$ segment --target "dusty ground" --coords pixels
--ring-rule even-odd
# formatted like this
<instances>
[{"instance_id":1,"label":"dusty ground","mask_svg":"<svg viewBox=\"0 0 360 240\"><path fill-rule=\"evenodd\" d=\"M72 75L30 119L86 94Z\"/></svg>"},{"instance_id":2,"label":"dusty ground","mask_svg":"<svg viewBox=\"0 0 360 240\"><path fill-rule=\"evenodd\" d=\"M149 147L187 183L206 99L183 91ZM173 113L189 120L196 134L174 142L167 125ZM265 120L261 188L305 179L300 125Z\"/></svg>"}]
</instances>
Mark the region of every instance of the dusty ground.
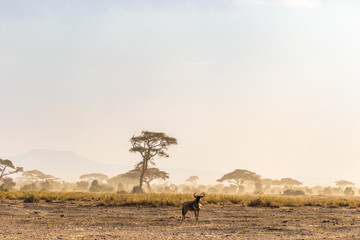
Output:
<instances>
[{"instance_id":1,"label":"dusty ground","mask_svg":"<svg viewBox=\"0 0 360 240\"><path fill-rule=\"evenodd\" d=\"M360 213L358 209L308 207L294 208L257 208L237 206L204 206L200 213L200 221L196 224L193 211L188 213L184 223L180 218L180 207L131 207L109 206L82 206L78 203L67 204L63 203L45 204L41 203L35 204L12 200L1 200L0 205L0 239L360 239Z\"/></svg>"}]
</instances>

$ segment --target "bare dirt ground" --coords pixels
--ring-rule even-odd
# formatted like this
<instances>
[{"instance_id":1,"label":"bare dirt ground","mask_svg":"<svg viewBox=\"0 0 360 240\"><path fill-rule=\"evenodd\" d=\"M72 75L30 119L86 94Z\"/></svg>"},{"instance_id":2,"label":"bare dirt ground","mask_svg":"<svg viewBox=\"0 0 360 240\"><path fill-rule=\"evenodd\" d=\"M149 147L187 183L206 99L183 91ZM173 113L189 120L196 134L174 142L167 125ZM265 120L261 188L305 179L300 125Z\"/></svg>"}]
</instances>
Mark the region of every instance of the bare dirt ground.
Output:
<instances>
[{"instance_id":1,"label":"bare dirt ground","mask_svg":"<svg viewBox=\"0 0 360 240\"><path fill-rule=\"evenodd\" d=\"M284 208L264 208L237 206L214 206L206 205L200 212L200 218L198 223L194 220L194 212L188 212L185 222L181 222L181 209L177 207L135 207L113 206L83 206L79 203L42 203L34 204L11 200L1 200L0 205L0 239L360 239L360 213L358 209L309 207Z\"/></svg>"}]
</instances>

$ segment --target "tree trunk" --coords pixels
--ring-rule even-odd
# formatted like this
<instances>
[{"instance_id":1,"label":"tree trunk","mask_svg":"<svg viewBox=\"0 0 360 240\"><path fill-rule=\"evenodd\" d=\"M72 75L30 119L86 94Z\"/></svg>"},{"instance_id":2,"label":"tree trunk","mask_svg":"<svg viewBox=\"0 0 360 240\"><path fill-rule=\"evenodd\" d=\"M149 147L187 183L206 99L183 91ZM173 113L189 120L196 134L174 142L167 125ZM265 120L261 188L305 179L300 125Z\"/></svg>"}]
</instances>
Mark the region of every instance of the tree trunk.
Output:
<instances>
[{"instance_id":1,"label":"tree trunk","mask_svg":"<svg viewBox=\"0 0 360 240\"><path fill-rule=\"evenodd\" d=\"M3 170L2 171L0 176L0 180L1 180L3 176L7 166L4 166Z\"/></svg>"},{"instance_id":2,"label":"tree trunk","mask_svg":"<svg viewBox=\"0 0 360 240\"><path fill-rule=\"evenodd\" d=\"M146 182L148 189L149 192L151 192L151 187L149 182Z\"/></svg>"},{"instance_id":3,"label":"tree trunk","mask_svg":"<svg viewBox=\"0 0 360 240\"><path fill-rule=\"evenodd\" d=\"M143 182L144 175L147 168L147 161L148 163L147 159L144 159L143 162L142 170L139 181L139 186L136 193L141 193Z\"/></svg>"}]
</instances>

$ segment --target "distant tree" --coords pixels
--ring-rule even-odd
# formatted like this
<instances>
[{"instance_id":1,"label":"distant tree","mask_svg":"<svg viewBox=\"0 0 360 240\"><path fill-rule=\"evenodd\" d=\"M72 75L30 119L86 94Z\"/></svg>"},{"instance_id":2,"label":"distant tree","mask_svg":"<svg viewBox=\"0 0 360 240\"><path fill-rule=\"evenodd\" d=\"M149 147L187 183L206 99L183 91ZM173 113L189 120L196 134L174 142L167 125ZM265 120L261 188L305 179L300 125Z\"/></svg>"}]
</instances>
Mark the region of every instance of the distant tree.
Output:
<instances>
[{"instance_id":1,"label":"distant tree","mask_svg":"<svg viewBox=\"0 0 360 240\"><path fill-rule=\"evenodd\" d=\"M189 182L195 185L196 185L198 180L199 180L199 177L197 176L191 176L185 181L188 182Z\"/></svg>"},{"instance_id":2,"label":"distant tree","mask_svg":"<svg viewBox=\"0 0 360 240\"><path fill-rule=\"evenodd\" d=\"M355 183L345 180L338 180L340 181L336 181L335 184L341 188L343 188L347 186L351 186L355 185Z\"/></svg>"},{"instance_id":3,"label":"distant tree","mask_svg":"<svg viewBox=\"0 0 360 240\"><path fill-rule=\"evenodd\" d=\"M23 172L22 176L28 181L32 182L41 181L47 181L52 180L57 181L61 179L55 177L51 175L46 174L40 171L35 169L36 170L31 170Z\"/></svg>"},{"instance_id":4,"label":"distant tree","mask_svg":"<svg viewBox=\"0 0 360 240\"><path fill-rule=\"evenodd\" d=\"M86 181L78 181L80 182L76 182L76 189L82 191L87 191L89 188L90 183Z\"/></svg>"},{"instance_id":5,"label":"distant tree","mask_svg":"<svg viewBox=\"0 0 360 240\"><path fill-rule=\"evenodd\" d=\"M101 173L91 173L89 174L85 174L81 176L80 175L80 180L91 182L95 180L98 180L100 182L105 182L110 178L106 175Z\"/></svg>"},{"instance_id":6,"label":"distant tree","mask_svg":"<svg viewBox=\"0 0 360 240\"><path fill-rule=\"evenodd\" d=\"M263 187L260 177L258 179L254 180L254 185L255 187L254 194L263 194Z\"/></svg>"},{"instance_id":7,"label":"distant tree","mask_svg":"<svg viewBox=\"0 0 360 240\"><path fill-rule=\"evenodd\" d=\"M241 169L236 169L234 171L224 175L224 176L216 181L221 182L222 182L226 181L232 184L234 184L238 186L239 188L242 187L243 187L244 182L249 181L256 182L260 180L260 175L258 175L255 173L247 170Z\"/></svg>"},{"instance_id":8,"label":"distant tree","mask_svg":"<svg viewBox=\"0 0 360 240\"><path fill-rule=\"evenodd\" d=\"M114 187L110 186L112 185L106 184L100 184L101 192L113 192L114 191Z\"/></svg>"},{"instance_id":9,"label":"distant tree","mask_svg":"<svg viewBox=\"0 0 360 240\"><path fill-rule=\"evenodd\" d=\"M38 186L40 190L47 191L53 190L56 189L60 190L61 188L61 180L51 175L46 174L38 170L31 170L23 172L21 180L27 183L31 182Z\"/></svg>"},{"instance_id":10,"label":"distant tree","mask_svg":"<svg viewBox=\"0 0 360 240\"><path fill-rule=\"evenodd\" d=\"M126 192L125 189L125 187L123 183L118 183L117 190L119 193Z\"/></svg>"},{"instance_id":11,"label":"distant tree","mask_svg":"<svg viewBox=\"0 0 360 240\"><path fill-rule=\"evenodd\" d=\"M282 178L280 181L281 185L290 187L291 189L294 186L299 186L303 184L299 181L295 180L291 178Z\"/></svg>"},{"instance_id":12,"label":"distant tree","mask_svg":"<svg viewBox=\"0 0 360 240\"><path fill-rule=\"evenodd\" d=\"M227 194L228 194L232 193L231 188L228 186L227 186L222 189L222 193Z\"/></svg>"},{"instance_id":13,"label":"distant tree","mask_svg":"<svg viewBox=\"0 0 360 240\"><path fill-rule=\"evenodd\" d=\"M322 194L327 195L333 195L333 192L331 187L325 187L322 192Z\"/></svg>"},{"instance_id":14,"label":"distant tree","mask_svg":"<svg viewBox=\"0 0 360 240\"><path fill-rule=\"evenodd\" d=\"M43 181L39 183L39 185L42 191L49 191L53 189L53 187L51 183L51 181L47 180L48 181Z\"/></svg>"},{"instance_id":15,"label":"distant tree","mask_svg":"<svg viewBox=\"0 0 360 240\"><path fill-rule=\"evenodd\" d=\"M281 184L280 180L275 180L268 178L263 179L261 180L264 187L280 186L281 186Z\"/></svg>"},{"instance_id":16,"label":"distant tree","mask_svg":"<svg viewBox=\"0 0 360 240\"><path fill-rule=\"evenodd\" d=\"M178 192L178 190L179 190L177 185L173 184L171 184L170 187L170 191L174 193Z\"/></svg>"},{"instance_id":17,"label":"distant tree","mask_svg":"<svg viewBox=\"0 0 360 240\"><path fill-rule=\"evenodd\" d=\"M63 181L61 185L62 189L61 187L61 191L65 192L66 191L73 191L77 190L77 185L75 183L71 182L67 182Z\"/></svg>"},{"instance_id":18,"label":"distant tree","mask_svg":"<svg viewBox=\"0 0 360 240\"><path fill-rule=\"evenodd\" d=\"M1 159L0 157L0 182L2 178L9 175L14 174L18 172L22 172L23 170L23 168L21 167L15 167L12 162L11 160L5 159Z\"/></svg>"},{"instance_id":19,"label":"distant tree","mask_svg":"<svg viewBox=\"0 0 360 240\"><path fill-rule=\"evenodd\" d=\"M356 193L355 192L351 187L346 187L344 191L344 194L348 196L352 196Z\"/></svg>"},{"instance_id":20,"label":"distant tree","mask_svg":"<svg viewBox=\"0 0 360 240\"><path fill-rule=\"evenodd\" d=\"M143 177L143 182L147 185L149 193L151 191L151 187L150 184L153 180L158 179L164 180L169 179L169 175L167 172L159 170L158 168L148 168L145 173ZM134 169L124 174L124 176L125 176L129 178L134 178L138 179L140 176L142 172L143 171L139 168L135 169Z\"/></svg>"},{"instance_id":21,"label":"distant tree","mask_svg":"<svg viewBox=\"0 0 360 240\"><path fill-rule=\"evenodd\" d=\"M170 186L165 186L164 189L165 194L166 193L170 193L171 191L171 190Z\"/></svg>"},{"instance_id":22,"label":"distant tree","mask_svg":"<svg viewBox=\"0 0 360 240\"><path fill-rule=\"evenodd\" d=\"M210 187L206 190L210 193L217 193L215 194L220 193L223 191L224 187L222 184L218 184L214 186L208 186Z\"/></svg>"},{"instance_id":23,"label":"distant tree","mask_svg":"<svg viewBox=\"0 0 360 240\"><path fill-rule=\"evenodd\" d=\"M229 185L231 186L226 186L222 188L222 192L228 194L232 194L236 192L237 192L238 188L239 187L233 184Z\"/></svg>"},{"instance_id":24,"label":"distant tree","mask_svg":"<svg viewBox=\"0 0 360 240\"><path fill-rule=\"evenodd\" d=\"M110 192L114 191L114 187L110 186L112 185L106 184L100 184L98 180L93 180L89 189L90 192Z\"/></svg>"},{"instance_id":25,"label":"distant tree","mask_svg":"<svg viewBox=\"0 0 360 240\"><path fill-rule=\"evenodd\" d=\"M123 190L130 189L128 190L132 189L133 186L138 184L138 178L130 178L126 176L124 175L126 174L118 174L118 175L111 178L106 182L115 188L117 188L119 184L123 184L124 188Z\"/></svg>"},{"instance_id":26,"label":"distant tree","mask_svg":"<svg viewBox=\"0 0 360 240\"><path fill-rule=\"evenodd\" d=\"M31 191L38 190L38 189L35 183L34 182L30 184L27 184L21 187L20 190L23 191Z\"/></svg>"},{"instance_id":27,"label":"distant tree","mask_svg":"<svg viewBox=\"0 0 360 240\"><path fill-rule=\"evenodd\" d=\"M133 136L130 140L132 147L129 151L135 153L140 153L142 159L135 167L135 169L141 169L141 173L139 177L139 186L136 190L138 194L141 192L144 181L144 176L150 164L155 164L154 159L155 156L164 157L169 157L165 150L168 150L168 146L177 144L177 139L172 137L167 136L165 133L159 132L142 131L141 135L137 136Z\"/></svg>"},{"instance_id":28,"label":"distant tree","mask_svg":"<svg viewBox=\"0 0 360 240\"><path fill-rule=\"evenodd\" d=\"M276 187L281 186L280 180L275 180L268 178L264 178L266 179L261 179L261 182L264 188L264 191L270 193L280 192L281 190Z\"/></svg>"},{"instance_id":29,"label":"distant tree","mask_svg":"<svg viewBox=\"0 0 360 240\"><path fill-rule=\"evenodd\" d=\"M323 194L324 187L322 186L317 185L312 187L311 186L311 191L315 194Z\"/></svg>"},{"instance_id":30,"label":"distant tree","mask_svg":"<svg viewBox=\"0 0 360 240\"><path fill-rule=\"evenodd\" d=\"M263 185L263 186L267 188L267 187L271 187L273 184L274 180L269 178L266 178L261 180Z\"/></svg>"},{"instance_id":31,"label":"distant tree","mask_svg":"<svg viewBox=\"0 0 360 240\"><path fill-rule=\"evenodd\" d=\"M137 186L134 186L131 192L132 193L144 193L143 189L140 189L139 186L135 185Z\"/></svg>"},{"instance_id":32,"label":"distant tree","mask_svg":"<svg viewBox=\"0 0 360 240\"><path fill-rule=\"evenodd\" d=\"M13 180L13 179L9 177L6 177L1 180L2 184L0 184L0 191L2 190L9 191L7 190L12 190L16 184Z\"/></svg>"},{"instance_id":33,"label":"distant tree","mask_svg":"<svg viewBox=\"0 0 360 240\"><path fill-rule=\"evenodd\" d=\"M183 186L182 187L182 192L183 192L187 193L192 192L192 188L191 188L187 185Z\"/></svg>"},{"instance_id":34,"label":"distant tree","mask_svg":"<svg viewBox=\"0 0 360 240\"><path fill-rule=\"evenodd\" d=\"M89 189L90 192L100 192L101 190L100 184L99 184L98 180L93 180Z\"/></svg>"},{"instance_id":35,"label":"distant tree","mask_svg":"<svg viewBox=\"0 0 360 240\"><path fill-rule=\"evenodd\" d=\"M309 186L305 186L303 189L303 191L304 191L306 195L313 195L314 194L312 190Z\"/></svg>"}]
</instances>

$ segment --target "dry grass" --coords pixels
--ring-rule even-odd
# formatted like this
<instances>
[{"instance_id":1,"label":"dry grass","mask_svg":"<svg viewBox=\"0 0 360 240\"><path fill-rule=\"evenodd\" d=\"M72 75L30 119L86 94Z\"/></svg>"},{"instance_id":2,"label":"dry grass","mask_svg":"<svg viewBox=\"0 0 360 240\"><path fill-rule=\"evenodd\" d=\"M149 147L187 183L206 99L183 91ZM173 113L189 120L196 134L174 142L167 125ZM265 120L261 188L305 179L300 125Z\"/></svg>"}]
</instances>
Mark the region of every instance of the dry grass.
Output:
<instances>
[{"instance_id":1,"label":"dry grass","mask_svg":"<svg viewBox=\"0 0 360 240\"><path fill-rule=\"evenodd\" d=\"M22 200L31 203L44 202L48 203L83 202L84 204L99 205L139 206L181 206L184 201L193 200L193 194L169 194L161 193L139 194L100 193L66 192L24 191L13 191L9 192L0 192L0 199L5 199ZM360 197L349 197L339 196L335 197L315 196L294 196L294 197L275 195L239 195L217 194L208 194L202 200L202 204L225 205L237 205L253 207L291 207L314 206L334 208L353 208L360 207Z\"/></svg>"}]
</instances>

